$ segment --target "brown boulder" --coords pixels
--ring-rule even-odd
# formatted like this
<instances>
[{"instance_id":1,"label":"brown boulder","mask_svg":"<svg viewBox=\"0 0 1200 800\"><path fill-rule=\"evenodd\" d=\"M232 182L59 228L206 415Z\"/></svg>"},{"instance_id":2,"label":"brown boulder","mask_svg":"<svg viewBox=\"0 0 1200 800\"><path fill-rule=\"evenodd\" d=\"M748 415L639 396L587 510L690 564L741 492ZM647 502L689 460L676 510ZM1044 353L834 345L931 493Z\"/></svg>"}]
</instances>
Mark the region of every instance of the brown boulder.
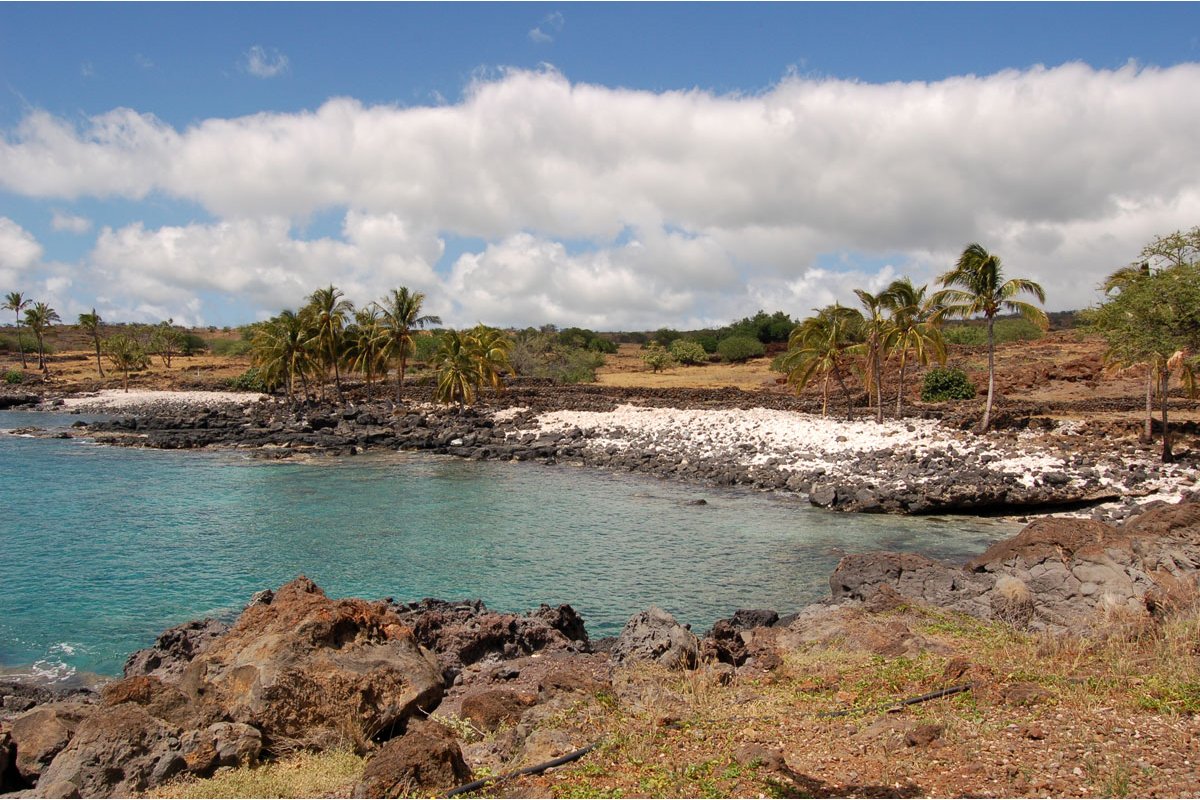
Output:
<instances>
[{"instance_id":1,"label":"brown boulder","mask_svg":"<svg viewBox=\"0 0 1200 800\"><path fill-rule=\"evenodd\" d=\"M157 639L154 645L131 654L124 665L125 677L140 676L153 676L168 681L177 679L193 659L229 629L229 625L214 619L206 619L198 621L191 621L164 631Z\"/></svg>"},{"instance_id":2,"label":"brown boulder","mask_svg":"<svg viewBox=\"0 0 1200 800\"><path fill-rule=\"evenodd\" d=\"M248 606L233 627L190 663L178 684L185 694L228 720L252 725L261 731L269 747L272 742L329 744L341 740L360 748L376 736L388 737L417 712L430 710L441 699L445 685L435 658L416 643L411 630L384 604L354 599L330 600L311 580L301 577L282 587L270 603Z\"/></svg>"},{"instance_id":3,"label":"brown boulder","mask_svg":"<svg viewBox=\"0 0 1200 800\"><path fill-rule=\"evenodd\" d=\"M431 721L413 723L406 735L388 741L366 765L361 781L355 788L353 796L361 798L390 798L446 791L471 780L470 770L463 758L460 747L452 732L443 726Z\"/></svg>"},{"instance_id":4,"label":"brown boulder","mask_svg":"<svg viewBox=\"0 0 1200 800\"><path fill-rule=\"evenodd\" d=\"M34 794L40 797L98 797L129 796L161 783L187 767L180 748L179 729L150 715L143 707L132 702L112 707L100 708L81 722L72 740L41 774Z\"/></svg>"},{"instance_id":5,"label":"brown boulder","mask_svg":"<svg viewBox=\"0 0 1200 800\"><path fill-rule=\"evenodd\" d=\"M209 726L205 729L188 731L181 738L181 747L188 771L196 775L207 776L220 767L236 767L256 764L263 748L261 732L251 726L240 723L219 722Z\"/></svg>"},{"instance_id":6,"label":"brown boulder","mask_svg":"<svg viewBox=\"0 0 1200 800\"><path fill-rule=\"evenodd\" d=\"M9 731L5 729L0 729L0 794L13 791L22 787L24 783L16 772L15 763L15 749Z\"/></svg>"},{"instance_id":7,"label":"brown boulder","mask_svg":"<svg viewBox=\"0 0 1200 800\"><path fill-rule=\"evenodd\" d=\"M101 691L101 703L108 706L114 706L129 702L142 706L153 716L182 728L190 728L203 724L197 708L184 693L174 686L165 684L155 676L136 676L115 681L104 686Z\"/></svg>"},{"instance_id":8,"label":"brown boulder","mask_svg":"<svg viewBox=\"0 0 1200 800\"><path fill-rule=\"evenodd\" d=\"M461 701L460 714L483 732L493 732L503 725L516 723L520 718L524 710L536 702L536 696L504 689L494 689L475 692L467 695Z\"/></svg>"},{"instance_id":9,"label":"brown boulder","mask_svg":"<svg viewBox=\"0 0 1200 800\"><path fill-rule=\"evenodd\" d=\"M994 544L982 554L966 564L966 569L972 572L995 571L1000 565L1010 565L1019 561L1031 564L1050 558L1069 559L1074 556L1097 552L1127 542L1129 538L1112 527L1096 520L1053 517L1044 517L1032 521L1016 536Z\"/></svg>"},{"instance_id":10,"label":"brown boulder","mask_svg":"<svg viewBox=\"0 0 1200 800\"><path fill-rule=\"evenodd\" d=\"M10 735L16 751L15 768L22 779L32 784L36 781L57 755L70 743L82 721L95 711L95 706L76 702L60 702L38 706L16 717L12 722Z\"/></svg>"}]
</instances>

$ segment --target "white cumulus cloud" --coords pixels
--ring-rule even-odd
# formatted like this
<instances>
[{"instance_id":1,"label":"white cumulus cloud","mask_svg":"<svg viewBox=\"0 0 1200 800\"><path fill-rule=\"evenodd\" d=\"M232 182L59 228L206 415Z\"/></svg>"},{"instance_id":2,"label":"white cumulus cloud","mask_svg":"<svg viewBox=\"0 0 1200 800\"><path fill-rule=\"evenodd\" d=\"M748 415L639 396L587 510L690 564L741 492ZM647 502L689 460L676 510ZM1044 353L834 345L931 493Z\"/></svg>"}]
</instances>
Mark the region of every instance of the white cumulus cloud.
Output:
<instances>
[{"instance_id":1,"label":"white cumulus cloud","mask_svg":"<svg viewBox=\"0 0 1200 800\"><path fill-rule=\"evenodd\" d=\"M56 231L67 232L78 234L83 234L90 230L92 226L92 221L86 217L71 214L55 209L52 213L51 227Z\"/></svg>"},{"instance_id":2,"label":"white cumulus cloud","mask_svg":"<svg viewBox=\"0 0 1200 800\"><path fill-rule=\"evenodd\" d=\"M905 273L923 282L947 269L967 242L978 241L1002 256L1009 273L1043 282L1051 309L1087 306L1104 274L1132 259L1152 236L1200 222L1200 137L1200 65L1104 70L1071 64L930 82L876 84L789 76L757 95L720 95L704 91L649 92L573 83L553 70L508 72L473 83L459 103L404 108L336 97L311 111L204 120L180 130L148 114L122 108L76 122L33 110L13 129L0 132L0 190L27 197L57 199L160 196L200 205L213 221L151 228L137 222L102 230L85 269L99 269L155 308L182 308L200 294L244 295L264 310L295 303L315 286L333 281L361 302L405 281L429 294L431 311L461 322L585 324L603 329L713 322L777 307L799 315L832 299L853 303L852 289ZM342 213L340 234L311 240L296 234L317 214ZM440 266L447 237L485 242Z\"/></svg>"}]
</instances>

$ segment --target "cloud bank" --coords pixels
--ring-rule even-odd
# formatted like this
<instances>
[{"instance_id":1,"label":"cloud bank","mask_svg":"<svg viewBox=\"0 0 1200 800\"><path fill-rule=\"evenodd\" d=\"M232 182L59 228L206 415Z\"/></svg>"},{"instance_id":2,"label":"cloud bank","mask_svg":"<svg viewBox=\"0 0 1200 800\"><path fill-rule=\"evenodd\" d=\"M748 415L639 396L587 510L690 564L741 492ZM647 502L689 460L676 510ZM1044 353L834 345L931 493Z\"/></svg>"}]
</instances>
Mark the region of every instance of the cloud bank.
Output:
<instances>
[{"instance_id":1,"label":"cloud bank","mask_svg":"<svg viewBox=\"0 0 1200 800\"><path fill-rule=\"evenodd\" d=\"M797 314L904 273L924 282L947 268L964 245L976 240L1003 257L1009 273L1043 282L1051 309L1087 306L1104 274L1130 261L1151 237L1200 222L1200 92L1200 65L1104 70L1072 64L925 83L874 84L789 77L761 95L719 95L703 91L655 93L572 83L555 71L514 71L471 85L459 104L424 107L367 106L351 98L334 98L309 112L205 120L182 131L135 109L116 109L80 123L35 110L0 137L0 190L24 197L68 201L83 198L170 198L202 206L213 220L150 228L139 221L99 230L92 254L76 271L96 283L116 279L138 301L181 318L215 316L208 297L233 296L265 312L296 303L315 286L332 281L363 302L402 282L428 293L430 310L455 323L580 324L606 329L697 325L778 308ZM342 216L341 235L306 239L301 233L316 214ZM444 256L448 243L483 240L454 258Z\"/></svg>"}]
</instances>

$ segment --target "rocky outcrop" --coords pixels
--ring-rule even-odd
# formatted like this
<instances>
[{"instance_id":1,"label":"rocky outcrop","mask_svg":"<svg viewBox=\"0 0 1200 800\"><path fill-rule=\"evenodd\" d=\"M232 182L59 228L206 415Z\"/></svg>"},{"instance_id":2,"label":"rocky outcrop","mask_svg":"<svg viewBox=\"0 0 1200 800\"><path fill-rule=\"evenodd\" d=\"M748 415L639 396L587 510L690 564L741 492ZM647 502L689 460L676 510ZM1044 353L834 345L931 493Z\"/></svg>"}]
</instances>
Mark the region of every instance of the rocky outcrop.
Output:
<instances>
[{"instance_id":1,"label":"rocky outcrop","mask_svg":"<svg viewBox=\"0 0 1200 800\"><path fill-rule=\"evenodd\" d=\"M126 661L123 672L125 676L153 676L166 680L177 679L194 658L230 628L229 624L213 619L205 619L198 621L191 621L164 631L152 646L135 652Z\"/></svg>"},{"instance_id":2,"label":"rocky outcrop","mask_svg":"<svg viewBox=\"0 0 1200 800\"><path fill-rule=\"evenodd\" d=\"M452 603L431 599L426 599L415 603L393 606L402 622L411 628L418 643L435 653L448 681L452 681L464 667L487 658L509 659L542 651L585 651L588 646L588 638L582 618L568 605L553 607L544 605L529 613L521 615L489 611L480 600Z\"/></svg>"},{"instance_id":3,"label":"rocky outcrop","mask_svg":"<svg viewBox=\"0 0 1200 800\"><path fill-rule=\"evenodd\" d=\"M434 721L415 724L404 736L389 741L368 762L352 796L362 798L393 798L446 791L471 780L471 773L464 759L459 744L450 730Z\"/></svg>"},{"instance_id":4,"label":"rocky outcrop","mask_svg":"<svg viewBox=\"0 0 1200 800\"><path fill-rule=\"evenodd\" d=\"M187 769L179 743L180 729L151 715L145 708L133 703L124 703L117 706L101 708L84 720L67 746L54 759L40 776L35 792L38 797L127 797L162 783Z\"/></svg>"},{"instance_id":5,"label":"rocky outcrop","mask_svg":"<svg viewBox=\"0 0 1200 800\"><path fill-rule=\"evenodd\" d=\"M54 759L71 741L82 722L97 710L94 705L70 701L50 703L38 706L15 718L11 724L11 740L16 753L13 765L21 780L31 785L35 784Z\"/></svg>"},{"instance_id":6,"label":"rocky outcrop","mask_svg":"<svg viewBox=\"0 0 1200 800\"><path fill-rule=\"evenodd\" d=\"M190 663L180 678L179 688L199 706L212 708L226 720L254 725L270 743L327 742L340 739L360 747L375 737L386 739L403 729L409 717L435 706L445 689L437 659L419 645L411 631L386 604L353 599L331 600L311 581L302 577L280 588L270 604L248 606L233 627Z\"/></svg>"},{"instance_id":7,"label":"rocky outcrop","mask_svg":"<svg viewBox=\"0 0 1200 800\"><path fill-rule=\"evenodd\" d=\"M635 615L626 624L612 650L612 656L618 663L651 662L671 668L692 668L698 663L699 643L696 636L685 626L678 623L672 615L660 608L652 607Z\"/></svg>"},{"instance_id":8,"label":"rocky outcrop","mask_svg":"<svg viewBox=\"0 0 1200 800\"><path fill-rule=\"evenodd\" d=\"M1013 538L998 543L960 568L912 554L873 553L843 557L830 580L833 600L872 601L884 588L905 599L1031 629L1057 631L1082 630L1098 617L1115 614L1135 617L1161 613L1194 599L1200 589L1200 503L1152 506L1118 527L1093 520L1049 517L1035 520Z\"/></svg>"}]
</instances>

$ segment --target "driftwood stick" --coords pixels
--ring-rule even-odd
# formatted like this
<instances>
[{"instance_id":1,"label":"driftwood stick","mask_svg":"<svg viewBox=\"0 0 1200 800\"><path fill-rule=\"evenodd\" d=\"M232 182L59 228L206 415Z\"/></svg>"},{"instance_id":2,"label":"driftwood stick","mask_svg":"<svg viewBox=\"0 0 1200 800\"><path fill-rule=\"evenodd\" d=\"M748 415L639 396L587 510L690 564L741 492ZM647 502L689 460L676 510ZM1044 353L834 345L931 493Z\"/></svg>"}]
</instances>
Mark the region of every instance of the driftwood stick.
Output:
<instances>
[{"instance_id":1,"label":"driftwood stick","mask_svg":"<svg viewBox=\"0 0 1200 800\"><path fill-rule=\"evenodd\" d=\"M819 717L828 718L845 716L858 713L870 713L878 711L899 711L905 707L972 690L974 686L973 682L949 687L899 701L870 707L818 713Z\"/></svg>"},{"instance_id":2,"label":"driftwood stick","mask_svg":"<svg viewBox=\"0 0 1200 800\"><path fill-rule=\"evenodd\" d=\"M490 783L504 781L520 776L538 774L546 770L566 764L579 759L594 749L600 742L595 742L585 747L544 763L528 767L496 777L477 780L454 788L445 793L443 797L448 798L478 790Z\"/></svg>"}]
</instances>

